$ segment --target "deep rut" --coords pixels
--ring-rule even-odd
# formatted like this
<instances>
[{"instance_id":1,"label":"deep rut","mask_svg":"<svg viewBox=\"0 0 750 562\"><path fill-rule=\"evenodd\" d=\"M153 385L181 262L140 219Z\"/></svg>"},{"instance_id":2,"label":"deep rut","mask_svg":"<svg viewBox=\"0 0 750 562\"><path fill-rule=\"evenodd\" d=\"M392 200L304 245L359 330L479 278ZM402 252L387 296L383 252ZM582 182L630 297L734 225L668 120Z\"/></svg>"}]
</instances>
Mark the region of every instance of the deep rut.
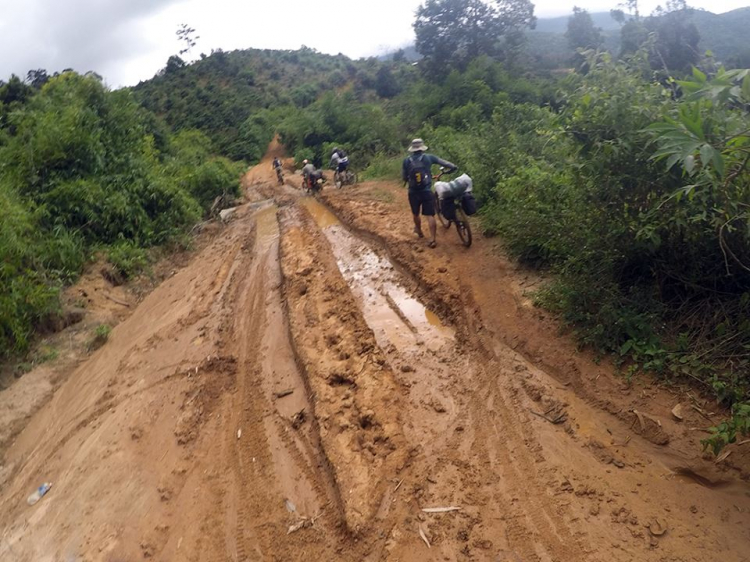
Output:
<instances>
[{"instance_id":1,"label":"deep rut","mask_svg":"<svg viewBox=\"0 0 750 562\"><path fill-rule=\"evenodd\" d=\"M254 214L256 233L253 251L244 258L248 263L238 269L237 282L226 305L242 313L233 316L227 330L231 335L229 348L237 355L239 365L237 390L232 400L232 422L225 434L232 472L231 484L225 490L227 533L225 541L235 552L236 560L254 560L274 558L287 551L289 557L310 539L302 535L290 538L284 547L278 543L283 530L301 521L315 519L318 530L334 534L340 521L340 498L318 442L314 421L295 427L292 420L300 412L311 417L313 410L303 378L297 367L281 296L281 277L278 257L279 239L276 206L270 203ZM327 549L321 540L316 548Z\"/></svg>"},{"instance_id":2,"label":"deep rut","mask_svg":"<svg viewBox=\"0 0 750 562\"><path fill-rule=\"evenodd\" d=\"M409 405L405 417L405 433L416 456L398 478L407 482L407 492L414 495L412 505L393 512L390 518L394 527L415 528L409 521L422 506L459 504L466 514L431 518L416 525L439 538L441 555L450 560L456 556L456 544L451 535L478 548L539 561L586 560L579 543L564 520L565 510L551 498L546 486L515 486L524 480L543 481L535 466L544 460L532 436L521 434L517 429L529 421L511 414L521 409L512 395L516 391L498 379L509 379L513 374L496 360L488 363L474 359L472 348L467 342L457 342L451 329L447 328L411 294L408 288L410 281L399 274L383 252L346 230L332 214L313 199L305 198L301 202L325 234L341 274L358 300L361 311L406 393ZM389 544L390 555L398 559L408 557L419 544L413 535L401 544ZM486 381L477 387L476 380Z\"/></svg>"}]
</instances>

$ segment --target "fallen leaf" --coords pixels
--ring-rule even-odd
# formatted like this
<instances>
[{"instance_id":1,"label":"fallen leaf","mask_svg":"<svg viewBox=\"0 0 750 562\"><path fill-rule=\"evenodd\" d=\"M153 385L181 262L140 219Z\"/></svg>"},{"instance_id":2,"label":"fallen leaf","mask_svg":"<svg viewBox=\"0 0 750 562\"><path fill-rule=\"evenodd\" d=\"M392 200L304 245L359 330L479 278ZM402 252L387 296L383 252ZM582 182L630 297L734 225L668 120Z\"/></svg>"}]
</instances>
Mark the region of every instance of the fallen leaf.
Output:
<instances>
[{"instance_id":1,"label":"fallen leaf","mask_svg":"<svg viewBox=\"0 0 750 562\"><path fill-rule=\"evenodd\" d=\"M429 540L428 540L424 530L421 523L419 525L419 534L423 541L424 541L428 548L432 548L431 547Z\"/></svg>"},{"instance_id":2,"label":"fallen leaf","mask_svg":"<svg viewBox=\"0 0 750 562\"><path fill-rule=\"evenodd\" d=\"M642 433L643 432L645 432L646 428L645 422L642 414L636 410L633 410L633 413L636 415L640 425Z\"/></svg>"},{"instance_id":3,"label":"fallen leaf","mask_svg":"<svg viewBox=\"0 0 750 562\"><path fill-rule=\"evenodd\" d=\"M728 458L728 456L733 452L730 450L726 450L720 455L716 458L715 463L716 464L718 464L722 462Z\"/></svg>"},{"instance_id":4,"label":"fallen leaf","mask_svg":"<svg viewBox=\"0 0 750 562\"><path fill-rule=\"evenodd\" d=\"M683 419L682 406L679 402L672 410L672 414L677 420L682 421Z\"/></svg>"},{"instance_id":5,"label":"fallen leaf","mask_svg":"<svg viewBox=\"0 0 750 562\"><path fill-rule=\"evenodd\" d=\"M301 529L312 525L312 523L309 519L302 518L302 519L288 528L288 534L290 534L298 531Z\"/></svg>"}]
</instances>

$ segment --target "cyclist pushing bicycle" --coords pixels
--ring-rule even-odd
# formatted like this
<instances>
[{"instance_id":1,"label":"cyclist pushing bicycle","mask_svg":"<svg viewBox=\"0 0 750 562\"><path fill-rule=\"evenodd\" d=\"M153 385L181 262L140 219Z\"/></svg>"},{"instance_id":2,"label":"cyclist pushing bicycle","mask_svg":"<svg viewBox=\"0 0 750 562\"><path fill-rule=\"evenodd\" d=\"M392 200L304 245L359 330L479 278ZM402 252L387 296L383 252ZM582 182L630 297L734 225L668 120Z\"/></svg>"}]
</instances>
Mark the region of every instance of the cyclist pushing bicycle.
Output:
<instances>
[{"instance_id":1,"label":"cyclist pushing bicycle","mask_svg":"<svg viewBox=\"0 0 750 562\"><path fill-rule=\"evenodd\" d=\"M432 192L432 176L431 169L434 164L446 169L446 173L451 173L457 170L457 166L434 155L426 153L427 147L422 139L417 138L412 141L408 149L411 154L403 161L402 170L403 181L408 183L409 193L409 201L415 226L413 231L421 238L425 237L422 230L420 211L427 219L431 237L429 248L436 248L436 238L437 226L435 216L435 197Z\"/></svg>"}]
</instances>

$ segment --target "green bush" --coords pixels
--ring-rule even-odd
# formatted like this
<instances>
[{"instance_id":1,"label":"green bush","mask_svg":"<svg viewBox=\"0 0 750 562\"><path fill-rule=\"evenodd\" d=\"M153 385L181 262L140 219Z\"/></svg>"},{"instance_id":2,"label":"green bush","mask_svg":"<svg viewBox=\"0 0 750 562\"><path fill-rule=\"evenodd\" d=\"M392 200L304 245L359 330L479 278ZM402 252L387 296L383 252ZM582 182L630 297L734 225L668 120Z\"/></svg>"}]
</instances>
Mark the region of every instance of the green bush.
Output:
<instances>
[{"instance_id":1,"label":"green bush","mask_svg":"<svg viewBox=\"0 0 750 562\"><path fill-rule=\"evenodd\" d=\"M112 329L108 324L101 324L94 330L92 338L89 340L88 347L89 351L93 351L103 346L109 339L110 334Z\"/></svg>"},{"instance_id":2,"label":"green bush","mask_svg":"<svg viewBox=\"0 0 750 562\"><path fill-rule=\"evenodd\" d=\"M361 179L365 180L382 179L401 181L402 165L404 156L391 156L383 153L379 153L370 159L369 165L361 175Z\"/></svg>"},{"instance_id":3,"label":"green bush","mask_svg":"<svg viewBox=\"0 0 750 562\"><path fill-rule=\"evenodd\" d=\"M0 205L4 212L0 235L0 356L27 350L35 326L59 309L59 287L76 279L95 249L110 247L108 254L113 264L126 278L145 267L145 248L179 238L201 217L201 206L209 206L215 196L224 193L238 194L242 165L211 156L209 139L200 133L184 131L172 139L155 118L138 105L128 91L109 92L97 79L67 72L49 80L39 92L30 97L7 115L7 127L0 128Z\"/></svg>"},{"instance_id":4,"label":"green bush","mask_svg":"<svg viewBox=\"0 0 750 562\"><path fill-rule=\"evenodd\" d=\"M236 197L240 195L240 188L239 179L244 166L232 162L225 158L215 157L193 168L183 169L183 174L178 181L181 187L197 201L205 211L209 210L215 198L224 194Z\"/></svg>"},{"instance_id":5,"label":"green bush","mask_svg":"<svg viewBox=\"0 0 750 562\"><path fill-rule=\"evenodd\" d=\"M148 265L149 260L146 252L143 248L138 247L131 242L126 241L122 241L110 247L107 254L107 259L115 268L118 273L125 279L131 278L145 270Z\"/></svg>"},{"instance_id":6,"label":"green bush","mask_svg":"<svg viewBox=\"0 0 750 562\"><path fill-rule=\"evenodd\" d=\"M296 167L299 168L304 165L304 160L314 161L315 157L314 151L308 148L303 148L298 150L294 154L294 162Z\"/></svg>"}]
</instances>

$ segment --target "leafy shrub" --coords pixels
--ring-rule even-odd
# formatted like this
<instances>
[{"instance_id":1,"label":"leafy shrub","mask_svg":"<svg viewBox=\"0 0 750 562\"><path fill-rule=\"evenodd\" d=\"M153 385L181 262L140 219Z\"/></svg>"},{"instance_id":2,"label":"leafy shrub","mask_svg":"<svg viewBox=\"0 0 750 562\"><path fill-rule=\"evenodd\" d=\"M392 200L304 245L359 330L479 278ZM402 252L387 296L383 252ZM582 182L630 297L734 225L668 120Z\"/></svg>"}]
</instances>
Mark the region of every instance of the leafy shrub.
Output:
<instances>
[{"instance_id":1,"label":"leafy shrub","mask_svg":"<svg viewBox=\"0 0 750 562\"><path fill-rule=\"evenodd\" d=\"M304 160L314 161L315 157L314 153L311 149L307 148L303 148L295 151L294 158L295 166L299 168L304 165Z\"/></svg>"},{"instance_id":2,"label":"leafy shrub","mask_svg":"<svg viewBox=\"0 0 750 562\"><path fill-rule=\"evenodd\" d=\"M379 153L370 159L369 165L361 175L361 179L365 180L382 179L396 180L400 182L401 178L403 156L390 156L383 153Z\"/></svg>"},{"instance_id":3,"label":"leafy shrub","mask_svg":"<svg viewBox=\"0 0 750 562\"><path fill-rule=\"evenodd\" d=\"M88 346L89 352L97 349L104 345L108 341L112 328L107 324L101 324L94 330L93 335L89 342Z\"/></svg>"},{"instance_id":4,"label":"leafy shrub","mask_svg":"<svg viewBox=\"0 0 750 562\"><path fill-rule=\"evenodd\" d=\"M179 179L179 183L187 193L191 194L204 210L208 210L216 197L225 194L235 196L240 196L239 179L243 166L232 162L225 158L217 157L203 163L192 169L188 168Z\"/></svg>"},{"instance_id":5,"label":"leafy shrub","mask_svg":"<svg viewBox=\"0 0 750 562\"><path fill-rule=\"evenodd\" d=\"M218 193L238 193L241 165L210 156L210 141L200 133L185 131L173 139L126 91L109 92L97 79L67 72L48 80L41 90L8 115L8 127L0 130L0 205L4 212L0 235L0 355L26 351L35 326L59 308L59 287L74 280L96 248L112 246L109 256L114 265L127 277L145 266L144 249L182 236L201 215L200 204L209 204Z\"/></svg>"},{"instance_id":6,"label":"leafy shrub","mask_svg":"<svg viewBox=\"0 0 750 562\"><path fill-rule=\"evenodd\" d=\"M0 223L0 356L4 356L13 351L23 352L28 348L34 325L49 313L56 311L59 307L57 285L46 280L42 266L44 255L32 214L22 205L18 198L7 186L0 183L0 206L3 210L3 219Z\"/></svg>"},{"instance_id":7,"label":"leafy shrub","mask_svg":"<svg viewBox=\"0 0 750 562\"><path fill-rule=\"evenodd\" d=\"M118 273L125 279L131 278L144 270L148 265L148 257L145 250L136 246L131 242L123 241L110 247L107 256L108 260L115 268Z\"/></svg>"}]
</instances>

